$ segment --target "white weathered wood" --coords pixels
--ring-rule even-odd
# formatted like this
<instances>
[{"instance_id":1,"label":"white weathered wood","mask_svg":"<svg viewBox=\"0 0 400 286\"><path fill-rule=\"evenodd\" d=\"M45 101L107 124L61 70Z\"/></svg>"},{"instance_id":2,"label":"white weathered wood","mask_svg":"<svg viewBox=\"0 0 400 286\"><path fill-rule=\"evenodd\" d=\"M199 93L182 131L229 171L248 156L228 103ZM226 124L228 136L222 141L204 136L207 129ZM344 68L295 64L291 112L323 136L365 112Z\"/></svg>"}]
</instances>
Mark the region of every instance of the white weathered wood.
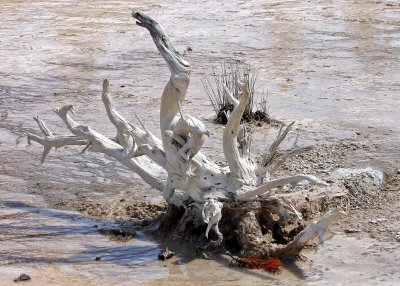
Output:
<instances>
[{"instance_id":1,"label":"white weathered wood","mask_svg":"<svg viewBox=\"0 0 400 286\"><path fill-rule=\"evenodd\" d=\"M219 230L218 225L218 224L222 217L222 210L223 204L211 198L204 203L204 204L202 208L202 217L204 222L208 224L207 227L205 235L208 239L208 235L211 228L215 231L218 236L222 238L222 235Z\"/></svg>"},{"instance_id":2,"label":"white weathered wood","mask_svg":"<svg viewBox=\"0 0 400 286\"><path fill-rule=\"evenodd\" d=\"M167 164L161 141L144 127L143 123L139 120L144 130L141 129L125 119L116 109L111 96L109 82L106 78L103 82L102 98L106 111L111 122L117 129L116 141L125 149L129 157L136 157L137 162L144 168L149 170L151 172L155 167L152 162L154 162L165 169ZM161 169L157 167L156 173L160 173Z\"/></svg>"},{"instance_id":3,"label":"white weathered wood","mask_svg":"<svg viewBox=\"0 0 400 286\"><path fill-rule=\"evenodd\" d=\"M255 198L260 195L264 194L273 189L278 187L282 187L288 184L297 184L302 181L309 181L312 185L316 185L327 186L327 183L319 179L314 176L308 175L295 175L293 176L284 177L268 181L257 188L252 188L251 190L247 189L236 192L236 197L235 197L237 201L247 201Z\"/></svg>"},{"instance_id":4,"label":"white weathered wood","mask_svg":"<svg viewBox=\"0 0 400 286\"><path fill-rule=\"evenodd\" d=\"M271 179L271 175L289 158L311 148L297 146L297 139L289 150L279 150L280 145L293 127L294 121L284 129L282 127L276 139L262 158L262 163L258 167L251 159L251 134L240 123L249 98L248 83L243 83L240 100L235 99L224 85L225 92L234 106L223 134L223 150L228 167L222 167L216 164L200 151L209 133L205 125L199 120L183 112L181 104L185 99L191 73L191 66L175 49L161 26L148 16L140 12L133 12L132 16L136 19L138 25L148 30L157 48L167 64L171 74L170 78L161 96L160 119L161 140L148 130L138 118L141 128L125 119L117 110L112 100L109 81L104 79L103 86L102 99L110 121L116 128L116 137L107 137L86 126L78 124L69 114L75 114L73 105L67 105L54 110L64 122L73 135L65 136L54 136L39 117L34 118L43 134L43 137L28 133L28 142L36 141L43 146L42 163L52 147L58 148L69 145L85 145L84 151L88 150L103 153L123 164L136 173L151 186L161 191L168 203L178 206L184 206L188 212L188 206L194 201L196 205L202 206L202 219L208 224L206 236L212 227L219 237L209 245L219 245L223 238L218 227L221 216L222 201L249 201L274 189L289 184L296 184L305 180L317 185L327 184L311 175L300 175ZM326 228L336 215L329 214L295 241L298 246ZM281 208L287 208L287 213L299 214L291 204L281 204Z\"/></svg>"},{"instance_id":5,"label":"white weathered wood","mask_svg":"<svg viewBox=\"0 0 400 286\"><path fill-rule=\"evenodd\" d=\"M235 107L239 105L239 100L235 98L231 92L225 84L226 83L222 83L222 87L223 87L224 94L227 100Z\"/></svg>"},{"instance_id":6,"label":"white weathered wood","mask_svg":"<svg viewBox=\"0 0 400 286\"><path fill-rule=\"evenodd\" d=\"M311 150L312 148L311 146L307 146L303 147L297 145L298 135L296 138L291 148L286 150L282 150L279 148L281 143L283 142L289 133L292 129L296 121L292 121L285 129L283 124L280 129L276 139L270 146L268 151L264 153L262 157L262 161L260 165L256 170L257 178L257 185L263 184L265 178L268 173L268 179L272 175L290 158L304 152Z\"/></svg>"},{"instance_id":7,"label":"white weathered wood","mask_svg":"<svg viewBox=\"0 0 400 286\"><path fill-rule=\"evenodd\" d=\"M287 257L294 257L298 255L311 240L318 237L318 245L323 245L325 237L325 234L331 225L343 216L347 214L339 208L334 208L326 213L317 221L312 223L308 226L295 237L292 241L287 244L283 246L277 246L270 254L271 256L280 257L282 256Z\"/></svg>"},{"instance_id":8,"label":"white weathered wood","mask_svg":"<svg viewBox=\"0 0 400 286\"><path fill-rule=\"evenodd\" d=\"M54 110L57 115L59 115L71 132L71 133L84 139L88 142L92 142L91 150L95 152L101 152L115 159L138 174L141 178L153 187L161 191L164 187L164 183L154 175L154 171L147 170L134 159L129 157L126 151L122 146L97 132L89 127L88 126L80 125L71 118L68 113L69 112L74 110L73 105L66 105L61 108L55 108Z\"/></svg>"},{"instance_id":9,"label":"white weathered wood","mask_svg":"<svg viewBox=\"0 0 400 286\"><path fill-rule=\"evenodd\" d=\"M239 186L245 184L254 184L254 168L249 164L250 162L241 156L239 149L238 142L238 137L240 126L241 119L246 107L249 98L248 85L244 84L242 89L242 93L239 104L235 107L229 118L223 134L223 148L224 154L230 170L230 182L234 185Z\"/></svg>"},{"instance_id":10,"label":"white weathered wood","mask_svg":"<svg viewBox=\"0 0 400 286\"><path fill-rule=\"evenodd\" d=\"M31 141L34 141L42 145L44 148L41 158L41 164L45 163L44 162L46 157L49 153L52 148L58 148L63 147L69 145L87 145L87 141L82 139L78 136L54 136L53 134L45 124L43 120L37 116L33 118L37 123L44 136L45 137L40 137L34 134L30 133L27 134L28 145L31 145Z\"/></svg>"}]
</instances>

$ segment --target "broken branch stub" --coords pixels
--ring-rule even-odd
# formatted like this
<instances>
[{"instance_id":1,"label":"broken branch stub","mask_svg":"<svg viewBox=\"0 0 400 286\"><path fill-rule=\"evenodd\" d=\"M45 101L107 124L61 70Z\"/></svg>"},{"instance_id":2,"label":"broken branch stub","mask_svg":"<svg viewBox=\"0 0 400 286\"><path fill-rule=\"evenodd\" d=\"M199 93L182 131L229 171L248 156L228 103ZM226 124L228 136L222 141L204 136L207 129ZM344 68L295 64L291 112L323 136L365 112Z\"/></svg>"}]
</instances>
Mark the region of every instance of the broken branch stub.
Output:
<instances>
[{"instance_id":1,"label":"broken branch stub","mask_svg":"<svg viewBox=\"0 0 400 286\"><path fill-rule=\"evenodd\" d=\"M52 147L61 147L69 145L86 145L85 150L102 153L126 166L154 188L162 191L167 202L172 206L185 209L185 219L177 215L169 217L184 234L187 223L208 225L205 234L213 233L219 239L210 241L209 246L221 245L226 232L220 231L219 224L223 220L224 212L222 201L239 204L259 200L261 195L265 194L276 188L289 184L295 185L301 181L307 181L312 185L324 185L324 182L310 175L298 175L279 178L270 178L286 159L307 149L297 147L297 140L291 149L282 151L278 148L293 126L294 122L282 130L262 159L261 163L257 164L251 160L251 135L240 123L249 97L248 82L243 83L241 98L235 105L223 134L223 144L222 149L229 168L219 166L201 152L202 147L210 132L200 120L185 113L181 105L185 99L191 73L191 66L175 48L160 24L142 12L133 12L132 16L137 20L137 24L149 31L155 45L169 68L171 75L161 96L160 119L161 140L148 131L139 119L139 126L126 120L114 105L108 79L103 82L102 100L109 119L116 129L116 136L104 136L88 126L80 125L69 114L75 115L73 104L54 109L73 135L56 136L48 129L40 118L35 118L44 137L28 133L28 140L36 142L44 146L42 163ZM304 236L300 239L294 240L290 249L302 248L305 238L313 236ZM288 208L286 213L298 213L291 204L280 204L280 210ZM318 229L326 229L329 225L322 222L318 224ZM268 171L268 179L264 182ZM240 218L236 223L241 223Z\"/></svg>"}]
</instances>

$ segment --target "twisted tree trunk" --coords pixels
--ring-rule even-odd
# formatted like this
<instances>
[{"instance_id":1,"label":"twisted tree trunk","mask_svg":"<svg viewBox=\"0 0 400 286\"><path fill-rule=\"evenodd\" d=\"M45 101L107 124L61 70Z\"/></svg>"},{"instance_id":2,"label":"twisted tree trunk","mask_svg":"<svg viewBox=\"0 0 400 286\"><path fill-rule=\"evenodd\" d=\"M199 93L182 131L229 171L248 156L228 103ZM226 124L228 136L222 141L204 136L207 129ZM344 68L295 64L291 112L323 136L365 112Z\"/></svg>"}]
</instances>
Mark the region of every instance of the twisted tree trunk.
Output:
<instances>
[{"instance_id":1,"label":"twisted tree trunk","mask_svg":"<svg viewBox=\"0 0 400 286\"><path fill-rule=\"evenodd\" d=\"M53 110L62 119L73 135L65 136L54 136L39 117L35 117L44 137L28 133L28 141L35 141L44 146L42 163L52 147L60 147L68 145L85 145L83 152L87 150L106 154L129 168L155 189L162 191L165 199L172 207L183 211L170 211L163 220L163 224L174 225L173 229L184 235L190 235L186 230L187 226L199 226L206 224L206 237L212 228L218 239L207 246L215 246L225 242L229 242L234 235L243 252L247 250L260 256L295 255L299 253L307 241L316 236L322 237L331 222L338 218L340 211L336 209L329 212L318 222L304 229L299 213L287 197L273 196L266 198L259 197L274 189L289 184L293 185L306 180L312 185L327 186L325 182L309 175L299 175L272 179L273 174L287 159L310 148L300 148L295 144L288 150L283 151L278 148L293 126L293 123L281 130L276 139L266 153L262 155L262 162L259 166L251 160L250 150L251 139L240 124L248 99L248 83L244 83L240 100L236 103L223 134L223 151L228 167L221 167L201 153L201 148L209 133L204 124L199 120L183 112L181 104L185 99L191 73L191 66L175 49L160 24L141 12L133 12L132 16L136 19L138 25L147 29L170 70L171 76L163 92L161 99L160 118L161 140L148 131L140 121L140 127L126 120L117 111L112 100L108 80L104 80L102 98L109 119L116 128L116 137L107 137L86 126L78 124L69 114L75 114L73 105L67 105ZM302 225L280 242L287 245L272 245L277 236L276 222L282 226L292 224ZM272 239L265 246L265 232L272 232ZM273 214L279 216L274 223ZM222 218L221 232L218 225ZM266 224L270 229L264 230ZM297 237L290 241L297 233Z\"/></svg>"}]
</instances>

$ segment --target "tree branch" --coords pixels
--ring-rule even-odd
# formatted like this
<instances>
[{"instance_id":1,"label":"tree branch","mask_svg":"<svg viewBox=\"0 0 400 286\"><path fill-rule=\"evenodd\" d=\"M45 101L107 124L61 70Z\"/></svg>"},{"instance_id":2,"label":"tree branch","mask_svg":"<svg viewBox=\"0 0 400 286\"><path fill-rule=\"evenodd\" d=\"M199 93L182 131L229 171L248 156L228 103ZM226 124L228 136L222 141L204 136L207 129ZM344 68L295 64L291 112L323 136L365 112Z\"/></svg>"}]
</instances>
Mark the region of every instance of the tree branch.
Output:
<instances>
[{"instance_id":1,"label":"tree branch","mask_svg":"<svg viewBox=\"0 0 400 286\"><path fill-rule=\"evenodd\" d=\"M256 188L250 190L248 189L238 190L236 193L236 201L247 201L253 199L257 196L264 194L273 189L279 187L281 187L287 184L296 184L304 180L309 181L312 185L317 185L328 186L325 182L311 175L297 175L293 176L284 177L269 181Z\"/></svg>"},{"instance_id":2,"label":"tree branch","mask_svg":"<svg viewBox=\"0 0 400 286\"><path fill-rule=\"evenodd\" d=\"M171 80L173 84L180 92L185 94L189 81L191 69L190 65L174 47L172 43L169 39L161 25L156 22L152 18L141 12L132 12L132 17L137 19L137 25L144 27L149 31L157 48L167 63L169 68L171 72Z\"/></svg>"},{"instance_id":3,"label":"tree branch","mask_svg":"<svg viewBox=\"0 0 400 286\"><path fill-rule=\"evenodd\" d=\"M45 136L50 136L54 135L52 133L47 127L44 123L42 119L38 116L34 116L36 117L32 118L36 121L40 129Z\"/></svg>"},{"instance_id":4,"label":"tree branch","mask_svg":"<svg viewBox=\"0 0 400 286\"><path fill-rule=\"evenodd\" d=\"M37 123L40 129L44 135L44 138L28 132L27 136L28 144L31 145L31 141L34 141L40 144L44 147L44 150L41 157L41 164L45 163L44 162L46 157L52 148L59 148L68 145L86 145L87 141L82 139L77 136L54 136L52 132L48 128L40 117L37 116L33 118Z\"/></svg>"},{"instance_id":5,"label":"tree branch","mask_svg":"<svg viewBox=\"0 0 400 286\"><path fill-rule=\"evenodd\" d=\"M87 145L87 141L79 138L78 136L52 136L54 135L49 136L41 137L31 133L27 133L28 144L31 145L31 141L34 141L42 145L44 148L41 159L41 164L43 164L47 155L53 147L58 148L69 145Z\"/></svg>"},{"instance_id":6,"label":"tree branch","mask_svg":"<svg viewBox=\"0 0 400 286\"><path fill-rule=\"evenodd\" d=\"M341 208L336 208L329 211L322 217L317 221L312 223L305 229L298 234L291 242L286 245L277 247L271 251L270 256L275 257L286 257L290 258L294 257L300 253L304 248L309 241L318 236L318 244L323 246L325 234L331 224L338 220L342 216L347 214L340 209Z\"/></svg>"},{"instance_id":7,"label":"tree branch","mask_svg":"<svg viewBox=\"0 0 400 286\"><path fill-rule=\"evenodd\" d=\"M236 99L228 88L225 83L222 83L222 87L223 87L224 94L229 102L230 103L235 107L238 105L239 105L239 100Z\"/></svg>"},{"instance_id":8,"label":"tree branch","mask_svg":"<svg viewBox=\"0 0 400 286\"><path fill-rule=\"evenodd\" d=\"M117 130L117 142L125 148L128 152L129 156L134 157L145 155L152 160L164 168L166 168L166 161L165 154L162 147L162 142L156 136L146 129L144 125L136 115L137 118L144 130L141 129L125 119L116 109L111 96L109 82L106 78L103 82L102 99L109 118ZM152 163L144 158L140 158L140 164L149 166Z\"/></svg>"},{"instance_id":9,"label":"tree branch","mask_svg":"<svg viewBox=\"0 0 400 286\"><path fill-rule=\"evenodd\" d=\"M103 153L115 159L135 172L145 181L150 185L158 190L162 191L164 187L164 183L157 177L153 175L157 173L155 168L149 171L145 168L135 159L130 157L127 151L120 145L104 136L87 126L80 125L71 118L68 113L69 111L73 110L73 105L67 105L59 109L54 109L55 112L62 118L66 125L74 135L78 136L92 143L91 151Z\"/></svg>"},{"instance_id":10,"label":"tree branch","mask_svg":"<svg viewBox=\"0 0 400 286\"><path fill-rule=\"evenodd\" d=\"M312 146L307 146L303 147L297 147L282 151L278 151L275 157L273 164L271 164L268 168L271 175L275 173L284 163L288 159L304 152L310 151L312 148Z\"/></svg>"},{"instance_id":11,"label":"tree branch","mask_svg":"<svg viewBox=\"0 0 400 286\"><path fill-rule=\"evenodd\" d=\"M278 150L280 145L286 137L292 128L295 122L296 121L292 121L283 131L283 124L281 127L276 140L272 143L268 151L264 154L263 155L263 160L261 164L261 166L266 167L272 162Z\"/></svg>"},{"instance_id":12,"label":"tree branch","mask_svg":"<svg viewBox=\"0 0 400 286\"><path fill-rule=\"evenodd\" d=\"M251 184L253 179L251 172L252 169L248 163L241 155L238 144L238 134L239 132L241 119L246 107L249 98L248 87L248 83L245 83L242 88L242 93L239 104L234 109L229 118L223 134L223 151L229 167L231 174L231 180L238 180L244 183Z\"/></svg>"},{"instance_id":13,"label":"tree branch","mask_svg":"<svg viewBox=\"0 0 400 286\"><path fill-rule=\"evenodd\" d=\"M296 138L291 148L286 150L280 150L279 147L286 137L291 130L295 122L296 121L292 121L284 130L282 125L280 129L277 137L275 141L271 145L268 152L264 153L262 157L262 161L260 165L256 170L257 178L257 186L262 184L267 173L271 175L275 173L284 162L290 158L304 152L311 150L312 146L301 147L297 146L298 136Z\"/></svg>"},{"instance_id":14,"label":"tree branch","mask_svg":"<svg viewBox=\"0 0 400 286\"><path fill-rule=\"evenodd\" d=\"M129 146L131 148L136 144L134 134L129 133L132 129L126 120L116 110L110 94L110 87L109 82L106 78L103 82L102 100L104 104L107 114L110 120L117 130L117 142L126 149Z\"/></svg>"},{"instance_id":15,"label":"tree branch","mask_svg":"<svg viewBox=\"0 0 400 286\"><path fill-rule=\"evenodd\" d=\"M164 90L162 97L160 115L160 121L161 135L167 130L170 129L178 112L178 107L176 103L178 97L181 104L185 98L190 79L191 69L190 65L174 47L160 24L159 24L150 17L141 12L132 12L132 17L136 19L139 26L144 27L149 31L157 48L165 60L171 72L171 77Z\"/></svg>"}]
</instances>

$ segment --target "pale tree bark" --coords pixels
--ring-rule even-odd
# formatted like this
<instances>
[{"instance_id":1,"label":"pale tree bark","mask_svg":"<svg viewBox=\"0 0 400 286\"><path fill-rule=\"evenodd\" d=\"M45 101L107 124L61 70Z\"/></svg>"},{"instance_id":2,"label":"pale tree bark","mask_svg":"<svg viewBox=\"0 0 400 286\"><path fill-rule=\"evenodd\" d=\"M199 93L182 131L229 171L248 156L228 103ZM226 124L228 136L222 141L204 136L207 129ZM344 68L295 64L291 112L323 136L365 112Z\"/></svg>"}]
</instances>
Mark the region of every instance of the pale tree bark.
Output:
<instances>
[{"instance_id":1,"label":"pale tree bark","mask_svg":"<svg viewBox=\"0 0 400 286\"><path fill-rule=\"evenodd\" d=\"M132 16L136 19L138 25L148 30L158 50L169 68L171 75L161 96L160 119L161 140L146 129L138 118L140 126L126 120L117 110L113 102L108 80L104 80L102 98L108 117L116 129L116 136L105 136L86 126L78 124L69 114L75 115L73 104L54 109L73 135L54 136L39 117L35 118L44 137L28 134L29 142L34 141L42 145L44 149L41 161L43 163L51 148L58 148L69 145L81 145L86 147L82 150L103 153L124 165L137 174L152 187L163 192L165 200L172 206L185 208L184 217L173 217L182 232L188 222L203 221L207 224L206 237L212 229L219 239L211 242L212 246L220 245L223 241L223 234L219 229L219 223L223 216L223 202L230 203L262 200L261 196L276 188L289 184L294 185L306 180L312 185L327 185L321 180L309 175L298 175L279 178L273 178L274 173L288 158L310 149L310 147L298 147L296 141L290 149L282 151L279 147L293 127L294 122L281 130L276 139L262 157L261 164L252 161L250 132L240 124L249 97L248 83L243 83L239 101L233 98L234 110L230 115L223 134L223 144L222 148L228 167L222 167L216 164L201 152L201 148L210 133L201 121L185 113L182 109L182 103L185 99L191 75L191 66L174 47L160 24L141 12L133 12ZM302 249L306 241L326 230L329 222L337 218L337 212L333 213L328 212L320 222L308 228L302 236L293 240L288 249ZM296 213L294 206L275 197L281 213L283 209L291 213Z\"/></svg>"}]
</instances>

